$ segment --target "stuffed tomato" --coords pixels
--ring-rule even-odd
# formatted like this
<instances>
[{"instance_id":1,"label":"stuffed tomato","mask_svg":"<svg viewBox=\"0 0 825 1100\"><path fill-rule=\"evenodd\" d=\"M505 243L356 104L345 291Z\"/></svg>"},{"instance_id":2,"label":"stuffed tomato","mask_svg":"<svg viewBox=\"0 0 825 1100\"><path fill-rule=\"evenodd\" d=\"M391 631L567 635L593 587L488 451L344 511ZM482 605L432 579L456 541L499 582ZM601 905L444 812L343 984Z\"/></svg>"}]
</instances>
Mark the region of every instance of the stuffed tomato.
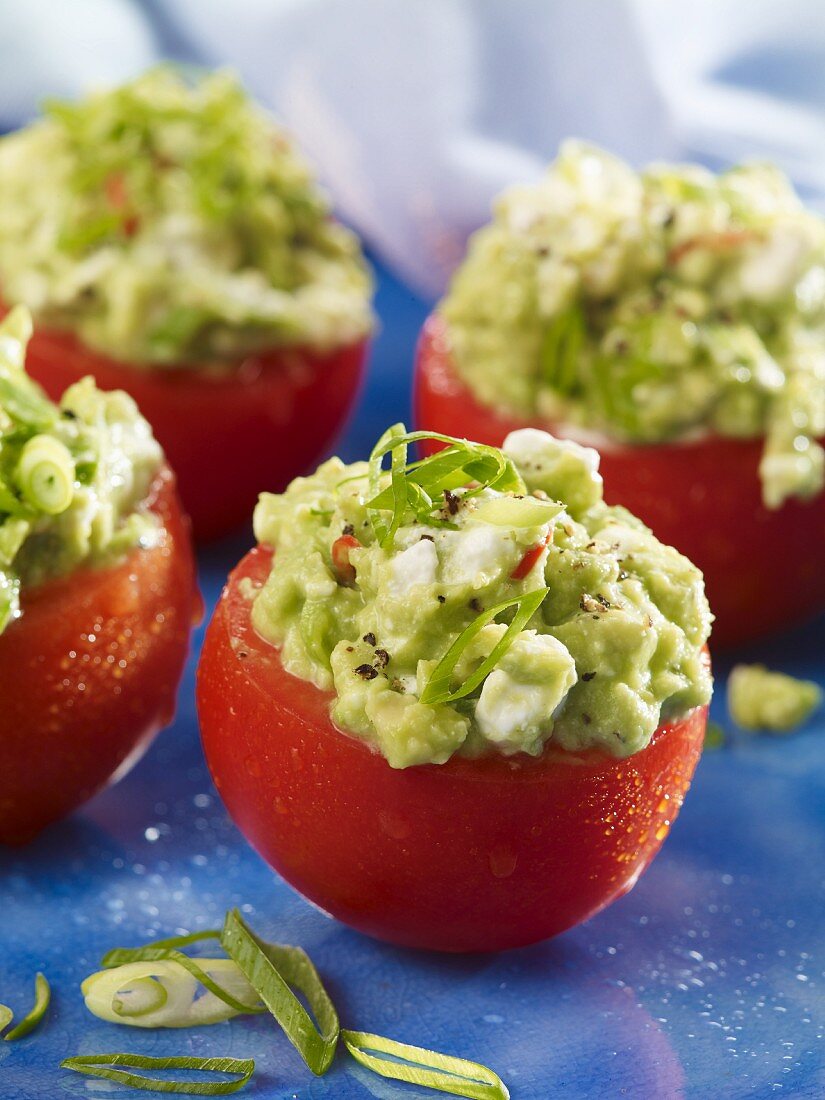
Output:
<instances>
[{"instance_id":1,"label":"stuffed tomato","mask_svg":"<svg viewBox=\"0 0 825 1100\"><path fill-rule=\"evenodd\" d=\"M246 520L262 488L282 487L319 458L342 426L359 387L371 326L371 280L355 237L330 217L328 205L303 160L278 128L225 73L214 74L191 86L169 70L157 69L124 86L75 103L50 105L43 120L0 141L0 286L6 303L25 302L35 314L35 331L29 351L29 371L55 400L72 383L90 373L101 388L128 391L152 425L174 471L197 538L215 538Z\"/></svg>"},{"instance_id":2,"label":"stuffed tomato","mask_svg":"<svg viewBox=\"0 0 825 1100\"><path fill-rule=\"evenodd\" d=\"M539 941L582 922L632 887L659 848L678 812L701 751L711 685L706 646L710 616L698 571L626 513L603 505L596 453L537 431L515 432L502 450L444 438L445 449L425 461L407 461L407 444L421 441L398 426L385 434L368 462L346 467L335 458L279 495L263 495L254 516L259 544L232 573L208 629L198 671L198 707L207 762L228 810L251 843L290 884L333 916L370 935L411 946L451 951L492 950Z\"/></svg>"},{"instance_id":3,"label":"stuffed tomato","mask_svg":"<svg viewBox=\"0 0 825 1100\"><path fill-rule=\"evenodd\" d=\"M31 322L24 310L15 310L0 326L0 691L0 843L21 844L83 803L112 778L123 774L157 730L171 720L193 619L198 607L189 531L170 472L148 426L127 394L100 392L88 378L68 389L57 406L24 373L24 349Z\"/></svg>"},{"instance_id":4,"label":"stuffed tomato","mask_svg":"<svg viewBox=\"0 0 825 1100\"><path fill-rule=\"evenodd\" d=\"M514 189L499 201L493 224L477 234L451 289L422 333L417 356L415 414L422 427L498 445L515 428L531 425L599 446L607 501L627 507L702 569L715 622L714 641L732 643L782 627L825 608L823 450L825 426L825 230L821 219L803 210L786 180L769 167L744 167L716 177L700 169L654 167L639 176L602 152L570 143L540 185Z\"/></svg>"}]
</instances>

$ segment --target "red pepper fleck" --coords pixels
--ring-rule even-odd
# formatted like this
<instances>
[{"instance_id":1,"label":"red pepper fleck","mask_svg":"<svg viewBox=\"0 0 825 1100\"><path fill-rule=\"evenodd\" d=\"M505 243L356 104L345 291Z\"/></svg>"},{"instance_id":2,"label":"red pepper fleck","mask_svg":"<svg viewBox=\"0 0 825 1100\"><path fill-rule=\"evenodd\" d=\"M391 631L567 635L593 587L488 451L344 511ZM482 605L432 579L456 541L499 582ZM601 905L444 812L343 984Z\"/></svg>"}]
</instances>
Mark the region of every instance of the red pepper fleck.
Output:
<instances>
[{"instance_id":1,"label":"red pepper fleck","mask_svg":"<svg viewBox=\"0 0 825 1100\"><path fill-rule=\"evenodd\" d=\"M362 544L352 535L347 534L339 537L332 543L331 554L333 567L340 584L350 587L355 583L356 575L356 570L349 557L351 550L361 548Z\"/></svg>"},{"instance_id":2,"label":"red pepper fleck","mask_svg":"<svg viewBox=\"0 0 825 1100\"><path fill-rule=\"evenodd\" d=\"M123 175L117 171L107 178L104 186L106 197L110 205L118 212L123 214L122 228L127 237L133 236L138 229L139 220L136 214L128 212L130 204Z\"/></svg>"},{"instance_id":3,"label":"red pepper fleck","mask_svg":"<svg viewBox=\"0 0 825 1100\"><path fill-rule=\"evenodd\" d=\"M544 550L549 544L552 538L552 527L548 532L543 541L526 551L521 560L510 575L512 580L523 580L530 572L536 564Z\"/></svg>"}]
</instances>

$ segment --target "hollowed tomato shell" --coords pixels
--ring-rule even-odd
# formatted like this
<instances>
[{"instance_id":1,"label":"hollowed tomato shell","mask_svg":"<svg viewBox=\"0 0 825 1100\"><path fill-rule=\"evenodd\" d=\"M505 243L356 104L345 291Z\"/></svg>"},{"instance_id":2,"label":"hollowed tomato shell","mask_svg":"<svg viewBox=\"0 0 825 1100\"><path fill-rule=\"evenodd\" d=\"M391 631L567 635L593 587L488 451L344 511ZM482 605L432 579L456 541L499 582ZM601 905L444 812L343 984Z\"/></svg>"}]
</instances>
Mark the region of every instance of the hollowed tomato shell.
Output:
<instances>
[{"instance_id":1,"label":"hollowed tomato shell","mask_svg":"<svg viewBox=\"0 0 825 1100\"><path fill-rule=\"evenodd\" d=\"M247 522L261 490L279 491L294 477L307 471L331 445L345 421L357 393L365 364L367 342L362 341L324 353L298 348L277 348L246 356L229 366L198 364L162 368L117 361L82 344L72 333L49 330L37 325L27 351L27 371L56 401L70 384L89 374L103 390L122 389L132 396L151 425L176 476L183 505L191 518L195 538L202 541L218 538Z\"/></svg>"},{"instance_id":2,"label":"hollowed tomato shell","mask_svg":"<svg viewBox=\"0 0 825 1100\"><path fill-rule=\"evenodd\" d=\"M606 502L623 505L645 522L663 543L675 546L703 571L709 603L715 616L713 644L733 644L786 627L825 608L825 492L806 502L791 500L775 511L763 505L758 470L763 441L713 437L674 444L626 445L614 443L600 450ZM509 432L527 426L542 428L561 437L570 432L564 425L536 419L523 421L502 414L476 400L454 369L446 327L438 316L428 318L418 345L415 386L416 427L499 446Z\"/></svg>"},{"instance_id":3,"label":"hollowed tomato shell","mask_svg":"<svg viewBox=\"0 0 825 1100\"><path fill-rule=\"evenodd\" d=\"M50 824L76 809L115 776L122 775L174 713L175 697L187 652L193 618L200 607L188 526L176 494L173 475L166 468L154 481L148 503L164 525L166 536L157 548L133 550L122 562L106 569L82 569L22 593L22 615L0 634L0 844L25 843Z\"/></svg>"},{"instance_id":4,"label":"hollowed tomato shell","mask_svg":"<svg viewBox=\"0 0 825 1100\"><path fill-rule=\"evenodd\" d=\"M339 730L330 719L331 695L285 672L277 649L258 636L250 621L250 601L239 586L245 578L258 586L269 574L273 553L261 546L246 556L232 573L209 626L198 670L197 698L204 748L213 779L232 817L251 844L297 891L338 919L367 934L399 944L448 951L485 951L524 945L556 935L590 917L631 888L657 852L680 807L700 754L706 722L705 707L658 729L648 747L623 761L594 752L575 754L549 749L539 758L492 756L396 770L363 742Z\"/></svg>"}]
</instances>

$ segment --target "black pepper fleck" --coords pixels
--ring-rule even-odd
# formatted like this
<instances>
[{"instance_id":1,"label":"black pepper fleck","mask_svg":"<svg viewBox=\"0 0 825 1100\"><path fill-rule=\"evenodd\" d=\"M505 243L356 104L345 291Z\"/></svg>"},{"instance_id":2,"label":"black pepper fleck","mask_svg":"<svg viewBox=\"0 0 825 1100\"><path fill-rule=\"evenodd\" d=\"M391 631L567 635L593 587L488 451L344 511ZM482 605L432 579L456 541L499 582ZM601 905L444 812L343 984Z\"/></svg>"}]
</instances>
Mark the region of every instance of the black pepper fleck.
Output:
<instances>
[{"instance_id":1,"label":"black pepper fleck","mask_svg":"<svg viewBox=\"0 0 825 1100\"><path fill-rule=\"evenodd\" d=\"M372 665L364 663L356 667L354 673L365 680L372 680L378 676L378 672Z\"/></svg>"},{"instance_id":2,"label":"black pepper fleck","mask_svg":"<svg viewBox=\"0 0 825 1100\"><path fill-rule=\"evenodd\" d=\"M375 650L375 662L378 668L381 669L386 668L390 660L390 654L384 649L379 648Z\"/></svg>"},{"instance_id":3,"label":"black pepper fleck","mask_svg":"<svg viewBox=\"0 0 825 1100\"><path fill-rule=\"evenodd\" d=\"M443 594L438 594L436 598L437 598L437 600L440 604L444 604L446 602L446 598Z\"/></svg>"},{"instance_id":4,"label":"black pepper fleck","mask_svg":"<svg viewBox=\"0 0 825 1100\"><path fill-rule=\"evenodd\" d=\"M367 644L374 647L376 644L376 638L374 633L368 631L363 637L363 641Z\"/></svg>"},{"instance_id":5,"label":"black pepper fleck","mask_svg":"<svg viewBox=\"0 0 825 1100\"><path fill-rule=\"evenodd\" d=\"M461 498L456 494L448 490L444 490L444 496L447 509L450 515L454 516L458 513Z\"/></svg>"},{"instance_id":6,"label":"black pepper fleck","mask_svg":"<svg viewBox=\"0 0 825 1100\"><path fill-rule=\"evenodd\" d=\"M350 523L345 523L342 528L342 535L346 536L350 536L354 535L354 526Z\"/></svg>"},{"instance_id":7,"label":"black pepper fleck","mask_svg":"<svg viewBox=\"0 0 825 1100\"><path fill-rule=\"evenodd\" d=\"M469 602L469 607L477 613L481 613L484 610L482 605L478 598L474 597Z\"/></svg>"},{"instance_id":8,"label":"black pepper fleck","mask_svg":"<svg viewBox=\"0 0 825 1100\"><path fill-rule=\"evenodd\" d=\"M592 720L590 715L586 712L582 712L582 719L585 725L590 725Z\"/></svg>"},{"instance_id":9,"label":"black pepper fleck","mask_svg":"<svg viewBox=\"0 0 825 1100\"><path fill-rule=\"evenodd\" d=\"M597 672L591 671L582 674L581 678L583 682L588 682L595 678Z\"/></svg>"}]
</instances>

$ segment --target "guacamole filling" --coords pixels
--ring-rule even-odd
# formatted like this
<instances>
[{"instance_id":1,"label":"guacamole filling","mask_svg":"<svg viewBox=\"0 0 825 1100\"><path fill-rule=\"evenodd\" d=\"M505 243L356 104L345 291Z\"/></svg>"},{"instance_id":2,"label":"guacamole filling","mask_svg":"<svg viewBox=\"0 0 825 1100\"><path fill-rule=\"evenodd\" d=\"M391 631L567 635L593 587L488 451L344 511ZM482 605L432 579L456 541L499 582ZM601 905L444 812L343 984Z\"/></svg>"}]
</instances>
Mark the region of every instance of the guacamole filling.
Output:
<instances>
[{"instance_id":1,"label":"guacamole filling","mask_svg":"<svg viewBox=\"0 0 825 1100\"><path fill-rule=\"evenodd\" d=\"M805 723L822 704L823 692L817 683L798 679L758 664L746 665L734 666L728 681L728 708L731 719L742 729L753 730L763 729L778 732L790 732Z\"/></svg>"},{"instance_id":2,"label":"guacamole filling","mask_svg":"<svg viewBox=\"0 0 825 1100\"><path fill-rule=\"evenodd\" d=\"M640 173L596 148L568 141L540 183L511 188L496 201L492 223L477 233L439 311L448 324L456 370L481 402L513 413L595 430L622 442L650 443L693 438L709 432L732 438L765 438L760 474L765 505L776 509L789 497L810 498L823 490L825 457L819 441L825 434L825 221L804 209L787 179L772 166L746 165L715 175L698 166L653 166Z\"/></svg>"},{"instance_id":3,"label":"guacamole filling","mask_svg":"<svg viewBox=\"0 0 825 1100\"><path fill-rule=\"evenodd\" d=\"M371 280L354 235L331 218L328 201L287 137L227 73L219 72L192 83L162 66L118 88L71 103L48 103L42 120L0 140L0 284L5 301L26 303L42 325L73 331L87 346L136 365L182 365L223 360L270 347L302 345L322 351L355 342L371 330Z\"/></svg>"},{"instance_id":4,"label":"guacamole filling","mask_svg":"<svg viewBox=\"0 0 825 1100\"><path fill-rule=\"evenodd\" d=\"M143 505L151 484L162 463L162 452L132 399L122 392L102 393L88 377L67 389L59 404L52 403L24 371L25 349L31 333L31 319L24 307L16 307L0 325L0 632L21 614L20 596L23 590L86 565L108 565L134 547L154 545L163 534L157 519Z\"/></svg>"},{"instance_id":5,"label":"guacamole filling","mask_svg":"<svg viewBox=\"0 0 825 1100\"><path fill-rule=\"evenodd\" d=\"M273 567L262 587L247 586L253 625L262 637L280 648L281 662L290 673L334 693L331 712L334 723L378 749L393 767L445 762L455 753L477 756L488 752L540 754L549 742L569 751L596 749L621 758L644 749L662 719L681 715L710 699L711 679L703 651L711 621L700 572L625 510L603 504L597 452L529 428L510 434L502 450L438 436L448 446L423 462L410 460L406 448L429 433L407 433L398 424L381 438L369 461L347 466L334 457L311 476L295 480L282 495L263 494L253 516L257 541L274 549Z\"/></svg>"}]
</instances>

